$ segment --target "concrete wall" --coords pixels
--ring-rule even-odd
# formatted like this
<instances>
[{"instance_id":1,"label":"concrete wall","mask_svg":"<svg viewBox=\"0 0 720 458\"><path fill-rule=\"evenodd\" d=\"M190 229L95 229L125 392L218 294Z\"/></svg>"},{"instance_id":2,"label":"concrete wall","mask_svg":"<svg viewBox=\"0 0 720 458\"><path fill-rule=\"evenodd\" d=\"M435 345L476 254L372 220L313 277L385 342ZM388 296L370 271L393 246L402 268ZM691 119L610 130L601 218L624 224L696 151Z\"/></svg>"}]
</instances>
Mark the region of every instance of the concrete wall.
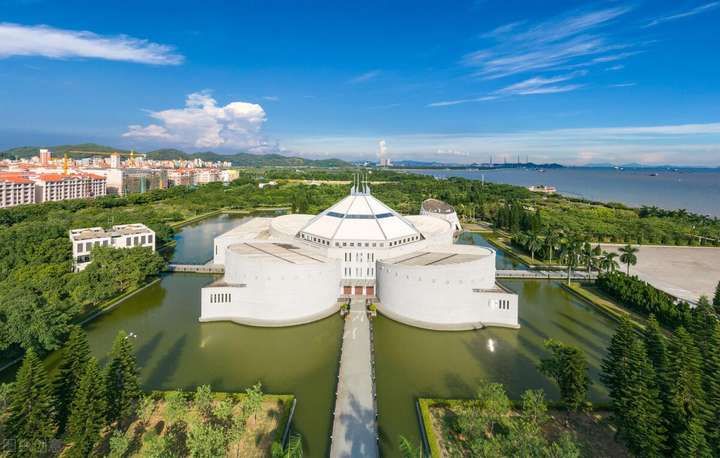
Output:
<instances>
[{"instance_id":1,"label":"concrete wall","mask_svg":"<svg viewBox=\"0 0 720 458\"><path fill-rule=\"evenodd\" d=\"M225 276L224 283L203 288L202 293L200 321L232 321L244 324L263 326L285 326L304 323L323 318L338 310L337 300L340 281L340 268L338 262L334 260L324 263L294 264L270 257L265 258L239 255L229 252L225 261ZM220 301L215 301L217 294L225 294Z\"/></svg>"},{"instance_id":2,"label":"concrete wall","mask_svg":"<svg viewBox=\"0 0 720 458\"><path fill-rule=\"evenodd\" d=\"M412 325L432 329L446 329L450 330L473 329L491 326L518 327L518 296L495 285L495 257L493 251L492 255L464 263L420 266L389 264L379 260L377 267L377 295L380 301L379 308L381 312L396 320Z\"/></svg>"}]
</instances>

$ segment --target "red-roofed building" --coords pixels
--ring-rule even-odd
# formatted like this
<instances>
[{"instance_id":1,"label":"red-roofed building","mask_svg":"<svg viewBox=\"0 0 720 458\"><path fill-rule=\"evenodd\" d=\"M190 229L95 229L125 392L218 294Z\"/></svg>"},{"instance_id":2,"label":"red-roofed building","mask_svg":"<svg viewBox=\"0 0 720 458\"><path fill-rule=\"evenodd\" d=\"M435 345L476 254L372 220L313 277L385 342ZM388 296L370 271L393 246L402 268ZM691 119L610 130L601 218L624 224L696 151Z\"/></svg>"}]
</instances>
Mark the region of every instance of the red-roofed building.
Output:
<instances>
[{"instance_id":1,"label":"red-roofed building","mask_svg":"<svg viewBox=\"0 0 720 458\"><path fill-rule=\"evenodd\" d=\"M71 199L88 198L102 196L106 195L106 178L98 175L83 173L69 175L45 173L37 175L34 179L36 188L36 193L35 198L36 202L57 201Z\"/></svg>"},{"instance_id":2,"label":"red-roofed building","mask_svg":"<svg viewBox=\"0 0 720 458\"><path fill-rule=\"evenodd\" d=\"M12 207L18 205L35 203L35 186L33 181L23 174L22 173L0 173L0 208Z\"/></svg>"}]
</instances>

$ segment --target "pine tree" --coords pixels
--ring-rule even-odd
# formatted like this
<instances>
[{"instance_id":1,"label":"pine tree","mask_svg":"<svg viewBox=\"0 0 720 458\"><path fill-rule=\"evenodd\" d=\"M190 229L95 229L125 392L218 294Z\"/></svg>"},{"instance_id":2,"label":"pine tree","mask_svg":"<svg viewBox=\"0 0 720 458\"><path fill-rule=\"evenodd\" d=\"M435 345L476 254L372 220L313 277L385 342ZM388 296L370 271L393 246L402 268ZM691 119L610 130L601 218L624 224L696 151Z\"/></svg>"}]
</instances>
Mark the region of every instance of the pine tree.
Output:
<instances>
[{"instance_id":1,"label":"pine tree","mask_svg":"<svg viewBox=\"0 0 720 458\"><path fill-rule=\"evenodd\" d=\"M629 449L635 456L650 457L658 457L663 456L662 450L665 430L662 417L663 409L659 396L659 392L655 379L655 372L648 357L643 343L636 339L631 343L628 353L629 363L626 375L626 384L622 389L620 397L616 402L622 407L616 413L619 436L623 438Z\"/></svg>"},{"instance_id":2,"label":"pine tree","mask_svg":"<svg viewBox=\"0 0 720 458\"><path fill-rule=\"evenodd\" d=\"M653 366L659 391L659 396L663 409L663 421L667 429L667 420L669 417L667 410L669 395L669 383L667 379L668 357L666 339L663 334L659 324L652 313L643 333L643 339L648 357Z\"/></svg>"},{"instance_id":3,"label":"pine tree","mask_svg":"<svg viewBox=\"0 0 720 458\"><path fill-rule=\"evenodd\" d=\"M714 452L715 456L720 456L720 352L717 351L720 347L720 324L716 323L708 343L708 348L714 348L716 351L710 352L708 356L704 361L704 383L705 392L707 396L706 400L709 412L709 417L706 429L709 433L709 442Z\"/></svg>"},{"instance_id":4,"label":"pine tree","mask_svg":"<svg viewBox=\"0 0 720 458\"><path fill-rule=\"evenodd\" d=\"M584 354L578 348L550 339L545 341L545 347L552 352L551 358L541 360L539 368L540 372L555 379L560 389L562 402L568 409L578 410L586 400L590 380L588 374L588 364Z\"/></svg>"},{"instance_id":5,"label":"pine tree","mask_svg":"<svg viewBox=\"0 0 720 458\"><path fill-rule=\"evenodd\" d=\"M712 308L706 296L701 296L696 307L692 309L691 318L687 330L693 338L698 349L699 349L701 357L705 358L710 351L716 351L716 349L711 349L706 345L712 333L714 325L717 320L714 315Z\"/></svg>"},{"instance_id":6,"label":"pine tree","mask_svg":"<svg viewBox=\"0 0 720 458\"><path fill-rule=\"evenodd\" d=\"M72 326L68 340L64 348L62 358L57 375L54 380L53 386L56 403L56 420L60 434L64 433L71 405L88 361L90 357L90 349L85 332L78 326Z\"/></svg>"},{"instance_id":7,"label":"pine tree","mask_svg":"<svg viewBox=\"0 0 720 458\"><path fill-rule=\"evenodd\" d=\"M676 438L676 445L672 456L679 458L685 458L689 457L698 458L712 458L712 454L705 438L705 433L703 429L702 422L697 418L692 418L686 427Z\"/></svg>"},{"instance_id":8,"label":"pine tree","mask_svg":"<svg viewBox=\"0 0 720 458\"><path fill-rule=\"evenodd\" d=\"M74 443L69 452L69 457L85 457L90 456L96 444L100 438L100 433L105 423L105 398L104 387L99 366L95 358L90 358L87 363L71 407L68 425L68 437Z\"/></svg>"},{"instance_id":9,"label":"pine tree","mask_svg":"<svg viewBox=\"0 0 720 458\"><path fill-rule=\"evenodd\" d=\"M14 449L10 451L9 456L38 456L43 455L49 442L53 438L55 430L52 392L47 373L42 363L33 350L28 348L23 363L17 374L16 381L10 399L10 414L6 424L7 434L16 441Z\"/></svg>"},{"instance_id":10,"label":"pine tree","mask_svg":"<svg viewBox=\"0 0 720 458\"><path fill-rule=\"evenodd\" d=\"M704 432L707 409L702 383L702 377L701 358L692 338L682 326L675 330L668 349L669 356L668 379L671 384L669 393L668 406L670 431L670 444L676 456L684 456L678 454L680 450L688 450L694 446L696 452L686 456L708 456L709 450Z\"/></svg>"},{"instance_id":11,"label":"pine tree","mask_svg":"<svg viewBox=\"0 0 720 458\"><path fill-rule=\"evenodd\" d=\"M713 305L716 313L720 314L720 281L719 281L716 287L716 288L713 299Z\"/></svg>"},{"instance_id":12,"label":"pine tree","mask_svg":"<svg viewBox=\"0 0 720 458\"><path fill-rule=\"evenodd\" d=\"M137 365L132 345L128 336L124 331L120 331L115 339L106 371L106 380L105 391L107 402L107 418L110 423L117 421L121 422L129 418L135 413L137 404L141 396Z\"/></svg>"},{"instance_id":13,"label":"pine tree","mask_svg":"<svg viewBox=\"0 0 720 458\"><path fill-rule=\"evenodd\" d=\"M614 404L620 397L626 384L627 374L629 362L629 350L632 344L636 339L635 332L631 323L627 317L623 317L615 333L610 342L607 354L601 364L602 371L601 378L602 381L608 389L610 397Z\"/></svg>"}]
</instances>

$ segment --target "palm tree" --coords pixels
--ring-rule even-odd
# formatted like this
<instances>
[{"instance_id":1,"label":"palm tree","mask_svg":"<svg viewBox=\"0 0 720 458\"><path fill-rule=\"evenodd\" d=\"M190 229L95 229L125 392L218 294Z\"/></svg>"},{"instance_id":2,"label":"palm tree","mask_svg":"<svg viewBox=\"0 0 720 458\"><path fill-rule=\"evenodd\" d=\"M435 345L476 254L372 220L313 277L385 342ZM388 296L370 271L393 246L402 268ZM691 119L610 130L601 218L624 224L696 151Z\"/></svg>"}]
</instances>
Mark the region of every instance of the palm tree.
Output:
<instances>
[{"instance_id":1,"label":"palm tree","mask_svg":"<svg viewBox=\"0 0 720 458\"><path fill-rule=\"evenodd\" d=\"M563 240L561 243L560 252L560 257L567 267L567 283L570 285L572 273L573 269L577 266L581 248L581 244L576 238L572 237Z\"/></svg>"},{"instance_id":2,"label":"palm tree","mask_svg":"<svg viewBox=\"0 0 720 458\"><path fill-rule=\"evenodd\" d=\"M617 258L618 254L613 252L609 252L603 251L599 262L599 266L601 270L608 272L612 272L616 270L619 266L615 258Z\"/></svg>"},{"instance_id":3,"label":"palm tree","mask_svg":"<svg viewBox=\"0 0 720 458\"><path fill-rule=\"evenodd\" d=\"M548 262L552 263L553 254L557 248L558 242L558 237L556 233L552 230L548 229L545 236L544 243L544 248L546 251L548 258Z\"/></svg>"},{"instance_id":4,"label":"palm tree","mask_svg":"<svg viewBox=\"0 0 720 458\"><path fill-rule=\"evenodd\" d=\"M620 254L620 261L627 265L627 275L629 275L631 265L637 265L637 258L636 253L638 253L639 249L627 243L627 245L619 249Z\"/></svg>"},{"instance_id":5,"label":"palm tree","mask_svg":"<svg viewBox=\"0 0 720 458\"><path fill-rule=\"evenodd\" d=\"M595 263L595 257L592 246L588 241L583 243L580 253L582 264L584 264L588 273L590 272Z\"/></svg>"},{"instance_id":6,"label":"palm tree","mask_svg":"<svg viewBox=\"0 0 720 458\"><path fill-rule=\"evenodd\" d=\"M537 233L532 232L528 237L526 243L526 248L530 251L532 260L534 263L534 253L539 250L540 250L542 246L542 242Z\"/></svg>"}]
</instances>

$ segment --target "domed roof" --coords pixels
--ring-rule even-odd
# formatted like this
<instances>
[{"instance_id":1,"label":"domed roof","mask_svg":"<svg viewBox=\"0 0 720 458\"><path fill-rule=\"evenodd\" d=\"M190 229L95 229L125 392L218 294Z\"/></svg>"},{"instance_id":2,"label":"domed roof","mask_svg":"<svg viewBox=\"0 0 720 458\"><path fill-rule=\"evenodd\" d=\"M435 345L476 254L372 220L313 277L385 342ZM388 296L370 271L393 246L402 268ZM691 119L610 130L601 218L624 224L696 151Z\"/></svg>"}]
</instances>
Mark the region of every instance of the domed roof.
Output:
<instances>
[{"instance_id":1,"label":"domed roof","mask_svg":"<svg viewBox=\"0 0 720 458\"><path fill-rule=\"evenodd\" d=\"M361 192L354 185L350 195L346 197L318 215L300 230L298 236L305 239L314 237L327 241L341 240L385 241L404 239L405 243L421 239L422 235L413 224L376 198L370 194L369 187L361 186Z\"/></svg>"}]
</instances>

